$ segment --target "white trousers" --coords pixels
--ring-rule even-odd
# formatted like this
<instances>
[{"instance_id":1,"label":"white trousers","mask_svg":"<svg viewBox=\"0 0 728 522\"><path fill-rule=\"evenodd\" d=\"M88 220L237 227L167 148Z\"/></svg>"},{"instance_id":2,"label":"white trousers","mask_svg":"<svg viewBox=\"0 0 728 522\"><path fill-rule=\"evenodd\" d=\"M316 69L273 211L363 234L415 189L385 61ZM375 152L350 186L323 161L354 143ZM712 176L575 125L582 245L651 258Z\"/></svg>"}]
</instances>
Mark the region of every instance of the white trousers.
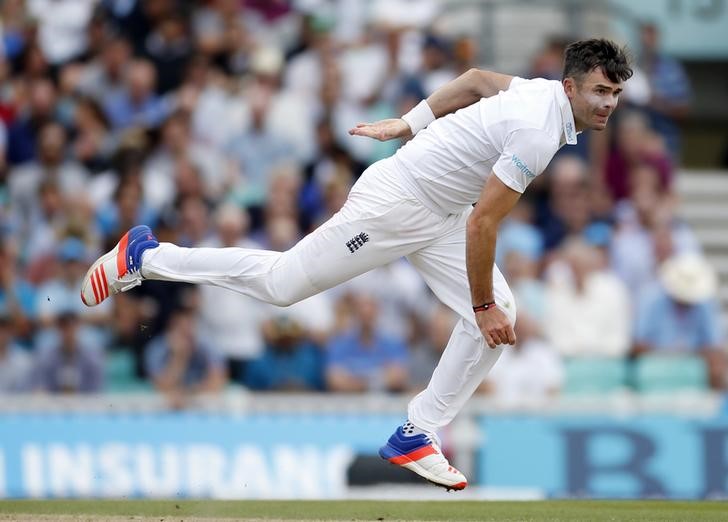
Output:
<instances>
[{"instance_id":1,"label":"white trousers","mask_svg":"<svg viewBox=\"0 0 728 522\"><path fill-rule=\"evenodd\" d=\"M421 275L437 297L461 317L426 389L413 398L408 407L408 418L419 428L433 432L449 423L461 409L499 357L503 347L491 349L486 345L473 315L465 258L466 223L469 212L443 217L434 213L401 188L394 173L390 172L379 162L368 168L352 189L346 203L338 213L286 252L238 248L181 248L167 242L145 252L142 259L142 274L144 278L218 285L278 306L286 306L341 283L367 271L405 256ZM514 323L516 310L512 294L501 272L494 266L494 298Z\"/></svg>"}]
</instances>

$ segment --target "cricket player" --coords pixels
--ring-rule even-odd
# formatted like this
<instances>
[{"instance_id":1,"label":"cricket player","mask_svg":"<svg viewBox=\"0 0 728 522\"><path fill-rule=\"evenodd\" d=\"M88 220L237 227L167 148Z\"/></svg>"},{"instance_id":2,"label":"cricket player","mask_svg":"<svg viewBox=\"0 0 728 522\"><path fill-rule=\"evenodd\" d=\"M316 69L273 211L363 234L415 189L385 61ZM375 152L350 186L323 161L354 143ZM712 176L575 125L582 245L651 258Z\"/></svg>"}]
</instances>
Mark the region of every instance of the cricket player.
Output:
<instances>
[{"instance_id":1,"label":"cricket player","mask_svg":"<svg viewBox=\"0 0 728 522\"><path fill-rule=\"evenodd\" d=\"M392 156L372 164L357 181L340 211L286 252L238 248L182 248L170 243L159 243L148 226L136 226L125 234L114 249L99 258L90 268L82 284L81 297L86 306L95 306L111 295L135 287L147 279L218 285L279 306L287 306L406 255L438 298L461 316L427 387L409 402L407 420L378 452L385 460L411 470L437 485L458 490L467 486L467 478L444 458L436 432L455 417L498 358L504 346L515 343L516 306L508 285L493 260L498 226L533 179L542 173L560 146L576 143L580 130L603 130L632 71L625 51L609 40L591 39L573 43L567 47L562 81L529 80L474 68L439 89L403 117L359 125L349 133L383 140L415 135Z\"/></svg>"}]
</instances>

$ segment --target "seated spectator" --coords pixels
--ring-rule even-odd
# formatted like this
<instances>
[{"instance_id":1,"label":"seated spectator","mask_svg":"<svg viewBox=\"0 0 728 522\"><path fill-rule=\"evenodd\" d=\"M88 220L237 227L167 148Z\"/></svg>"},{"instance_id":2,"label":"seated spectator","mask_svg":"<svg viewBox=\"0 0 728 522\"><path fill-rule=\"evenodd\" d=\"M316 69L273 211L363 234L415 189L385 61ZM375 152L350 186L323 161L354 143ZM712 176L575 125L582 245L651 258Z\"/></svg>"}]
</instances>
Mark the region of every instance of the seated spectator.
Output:
<instances>
[{"instance_id":1,"label":"seated spectator","mask_svg":"<svg viewBox=\"0 0 728 522\"><path fill-rule=\"evenodd\" d=\"M39 212L38 191L43 182L50 180L55 182L63 196L73 197L83 193L89 179L88 173L82 165L75 160L66 158L65 151L67 144L67 135L65 130L59 123L49 122L42 125L38 132L38 147L37 158L27 162L12 169L9 174L8 184L13 208L25 219Z\"/></svg>"},{"instance_id":2,"label":"seated spectator","mask_svg":"<svg viewBox=\"0 0 728 522\"><path fill-rule=\"evenodd\" d=\"M284 315L280 315L264 323L263 328L267 341L265 351L261 357L249 363L246 370L244 383L253 390L319 390L323 389L322 368L322 356L318 349L308 338L304 329L297 321Z\"/></svg>"},{"instance_id":3,"label":"seated spectator","mask_svg":"<svg viewBox=\"0 0 728 522\"><path fill-rule=\"evenodd\" d=\"M659 195L655 190L654 183L641 183L627 200L622 202L617 208L617 224L610 246L610 261L613 268L622 281L626 284L635 302L642 291L654 283L658 265L668 257L674 254L700 251L700 246L694 234L686 224L677 218L668 198Z\"/></svg>"},{"instance_id":4,"label":"seated spectator","mask_svg":"<svg viewBox=\"0 0 728 522\"><path fill-rule=\"evenodd\" d=\"M32 382L32 389L53 393L98 393L102 391L103 385L103 355L101 350L87 343L78 335L79 319L75 310L67 309L57 316L55 334L51 342L46 339L47 344L39 351L34 367Z\"/></svg>"},{"instance_id":5,"label":"seated spectator","mask_svg":"<svg viewBox=\"0 0 728 522\"><path fill-rule=\"evenodd\" d=\"M45 340L49 333L52 340L56 317L68 310L74 310L80 321L77 335L86 344L100 348L108 343L108 322L111 318L112 304L103 304L97 308L86 307L78 297L78 289L88 268L88 264L85 245L79 238L67 237L60 243L55 259L47 259L48 264L56 267L51 277L38 287L36 295L37 324L41 329L36 337L36 345L45 345Z\"/></svg>"},{"instance_id":6,"label":"seated spectator","mask_svg":"<svg viewBox=\"0 0 728 522\"><path fill-rule=\"evenodd\" d=\"M661 192L669 192L673 176L671 161L660 138L649 127L648 121L640 112L629 112L622 115L618 121L615 134L616 140L614 148L609 152L605 168L605 185L616 202L628 197L630 193L632 170L647 166L655 170L658 185Z\"/></svg>"},{"instance_id":7,"label":"seated spectator","mask_svg":"<svg viewBox=\"0 0 728 522\"><path fill-rule=\"evenodd\" d=\"M152 152L143 169L142 180L145 201L155 210L161 211L172 204L175 198L186 195L181 178L180 167L187 166L197 173L197 192L208 200L222 197L224 186L232 181L233 172L227 160L216 150L194 139L191 133L189 114L178 111L170 116L163 124L160 135L160 143Z\"/></svg>"},{"instance_id":8,"label":"seated spectator","mask_svg":"<svg viewBox=\"0 0 728 522\"><path fill-rule=\"evenodd\" d=\"M541 328L538 322L520 310L515 326L517 341L514 346L506 348L484 382L483 390L498 400L500 404L511 404L528 403L557 395L564 384L564 368L561 358L553 346L544 340L540 332Z\"/></svg>"},{"instance_id":9,"label":"seated spectator","mask_svg":"<svg viewBox=\"0 0 728 522\"><path fill-rule=\"evenodd\" d=\"M227 381L223 357L200 340L195 329L195 312L191 308L179 307L171 314L166 331L148 344L145 356L146 373L151 379L156 389L165 394L173 408L180 408L186 405L191 397L199 393L213 393L221 391Z\"/></svg>"},{"instance_id":10,"label":"seated spectator","mask_svg":"<svg viewBox=\"0 0 728 522\"><path fill-rule=\"evenodd\" d=\"M710 386L722 389L725 385L725 335L721 318L721 310L715 298L718 287L717 277L713 269L704 258L695 254L683 254L672 257L660 266L658 283L644 293L639 303L635 333L634 355L649 353L664 353L693 354L703 356L708 366Z\"/></svg>"},{"instance_id":11,"label":"seated spectator","mask_svg":"<svg viewBox=\"0 0 728 522\"><path fill-rule=\"evenodd\" d=\"M20 273L18 260L19 254L16 242L8 236L0 236L0 309L4 310L10 317L16 329L16 333L25 341L29 340L32 336L33 321L36 315L36 289Z\"/></svg>"},{"instance_id":12,"label":"seated spectator","mask_svg":"<svg viewBox=\"0 0 728 522\"><path fill-rule=\"evenodd\" d=\"M515 298L519 312L522 310L526 312L535 320L540 323L543 321L544 313L546 306L545 298L546 289L544 281L539 277L540 259L527 250L514 248L505 255L504 271Z\"/></svg>"},{"instance_id":13,"label":"seated spectator","mask_svg":"<svg viewBox=\"0 0 728 522\"><path fill-rule=\"evenodd\" d=\"M355 296L354 317L354 326L345 332L331 339L327 347L326 377L327 387L330 391L339 392L388 391L401 391L407 387L407 354L405 344L399 339L383 335L377 324L379 314L376 301L373 297L365 294Z\"/></svg>"},{"instance_id":14,"label":"seated spectator","mask_svg":"<svg viewBox=\"0 0 728 522\"><path fill-rule=\"evenodd\" d=\"M544 248L548 251L557 248L567 237L581 235L592 219L590 206L588 172L586 163L577 156L564 154L553 162L549 167L548 181L549 185L549 193L548 206L542 209L542 214L539 219L544 239Z\"/></svg>"},{"instance_id":15,"label":"seated spectator","mask_svg":"<svg viewBox=\"0 0 728 522\"><path fill-rule=\"evenodd\" d=\"M264 342L260 327L265 317L266 305L260 301L225 288L211 285L204 285L199 288L200 304L198 311L198 322L201 336L211 342L226 359L230 378L237 383L242 382L246 364L262 355L264 350ZM220 206L215 213L216 235L203 242L199 246L213 248L226 247L259 248L257 244L248 237L249 219L248 214L231 202Z\"/></svg>"},{"instance_id":16,"label":"seated spectator","mask_svg":"<svg viewBox=\"0 0 728 522\"><path fill-rule=\"evenodd\" d=\"M157 212L146 204L142 184L136 176L125 176L120 179L113 195L113 200L99 207L95 217L97 227L105 244L114 244L126 230L142 223L152 227L157 223Z\"/></svg>"},{"instance_id":17,"label":"seated spectator","mask_svg":"<svg viewBox=\"0 0 728 522\"><path fill-rule=\"evenodd\" d=\"M130 63L126 72L124 89L106 94L103 101L104 108L107 116L115 130L122 130L134 126L140 126L146 128L157 128L172 111L172 105L169 99L154 94L157 83L156 71L151 63L145 60L138 59Z\"/></svg>"},{"instance_id":18,"label":"seated spectator","mask_svg":"<svg viewBox=\"0 0 728 522\"><path fill-rule=\"evenodd\" d=\"M123 35L115 34L107 34L105 44L99 55L86 64L79 80L79 90L84 96L88 96L99 102L112 94L117 94L123 90L124 77L132 55L132 49L130 43Z\"/></svg>"},{"instance_id":19,"label":"seated spectator","mask_svg":"<svg viewBox=\"0 0 728 522\"><path fill-rule=\"evenodd\" d=\"M12 325L10 316L4 312L0 312L0 394L23 391L28 387L31 368L31 360L29 355L24 349L14 342Z\"/></svg>"},{"instance_id":20,"label":"seated spectator","mask_svg":"<svg viewBox=\"0 0 728 522\"><path fill-rule=\"evenodd\" d=\"M28 101L27 105L7 129L7 160L9 165L13 166L31 161L37 156L36 149L39 129L46 123L55 117L57 92L53 83L49 78L38 78L30 81L24 88L28 94Z\"/></svg>"},{"instance_id":21,"label":"seated spectator","mask_svg":"<svg viewBox=\"0 0 728 522\"><path fill-rule=\"evenodd\" d=\"M630 310L627 288L612 272L603 269L604 263L601 251L579 239L571 239L560 249L561 261L550 266L547 285L544 323L546 338L562 356L592 356L619 357L625 355L630 347Z\"/></svg>"}]
</instances>

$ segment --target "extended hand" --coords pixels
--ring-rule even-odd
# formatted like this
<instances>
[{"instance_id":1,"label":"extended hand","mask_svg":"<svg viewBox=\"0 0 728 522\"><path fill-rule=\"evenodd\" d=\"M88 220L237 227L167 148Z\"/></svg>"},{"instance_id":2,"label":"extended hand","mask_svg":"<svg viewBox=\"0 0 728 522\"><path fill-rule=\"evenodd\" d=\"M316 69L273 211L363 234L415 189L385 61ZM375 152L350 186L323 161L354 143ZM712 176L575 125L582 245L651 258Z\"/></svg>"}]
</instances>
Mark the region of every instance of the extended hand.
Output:
<instances>
[{"instance_id":1,"label":"extended hand","mask_svg":"<svg viewBox=\"0 0 728 522\"><path fill-rule=\"evenodd\" d=\"M494 348L502 344L508 344L513 345L516 341L515 333L511 324L506 315L497 307L487 309L476 314L476 320L481 331L489 347Z\"/></svg>"},{"instance_id":2,"label":"extended hand","mask_svg":"<svg viewBox=\"0 0 728 522\"><path fill-rule=\"evenodd\" d=\"M350 135L362 136L372 138L381 141L385 141L397 138L403 138L411 135L411 130L408 124L402 119L397 118L395 119L386 119L371 123L358 123L356 127L349 130Z\"/></svg>"}]
</instances>

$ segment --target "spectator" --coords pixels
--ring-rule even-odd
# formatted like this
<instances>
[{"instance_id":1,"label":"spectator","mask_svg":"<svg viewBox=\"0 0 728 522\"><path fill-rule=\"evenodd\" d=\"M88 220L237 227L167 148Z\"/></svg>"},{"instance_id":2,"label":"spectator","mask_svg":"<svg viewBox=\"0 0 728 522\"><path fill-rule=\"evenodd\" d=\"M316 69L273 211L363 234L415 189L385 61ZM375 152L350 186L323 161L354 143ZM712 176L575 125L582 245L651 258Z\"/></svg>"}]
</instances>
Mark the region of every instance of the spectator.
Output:
<instances>
[{"instance_id":1,"label":"spectator","mask_svg":"<svg viewBox=\"0 0 728 522\"><path fill-rule=\"evenodd\" d=\"M15 330L23 342L28 342L33 333L33 322L36 316L36 289L23 275L20 269L18 246L9 236L0 235L0 309L10 317L15 326Z\"/></svg>"},{"instance_id":2,"label":"spectator","mask_svg":"<svg viewBox=\"0 0 728 522\"><path fill-rule=\"evenodd\" d=\"M49 122L41 126L38 137L38 155L37 159L13 168L10 172L9 184L11 201L17 212L24 220L38 213L39 205L37 199L38 190L44 181L50 180L56 183L64 197L77 198L84 193L85 186L88 182L88 173L77 161L66 157L67 135L65 130L59 123Z\"/></svg>"},{"instance_id":3,"label":"spectator","mask_svg":"<svg viewBox=\"0 0 728 522\"><path fill-rule=\"evenodd\" d=\"M643 184L636 188L629 201L624 203L617 208L617 224L610 248L611 264L617 274L629 289L633 302L637 301L642 291L654 282L658 264L671 255L684 252L696 252L700 249L697 239L689 228L675 216L670 201L656 192L654 184Z\"/></svg>"},{"instance_id":4,"label":"spectator","mask_svg":"<svg viewBox=\"0 0 728 522\"><path fill-rule=\"evenodd\" d=\"M517 341L515 345L504 350L500 358L486 378L483 389L502 405L510 405L527 404L552 398L559 393L564 383L565 373L561 357L554 347L542 338L540 324L525 312L519 310L519 316L515 326Z\"/></svg>"},{"instance_id":5,"label":"spectator","mask_svg":"<svg viewBox=\"0 0 728 522\"><path fill-rule=\"evenodd\" d=\"M246 206L260 206L264 204L268 187L269 172L278 164L291 158L290 145L284 136L272 129L266 123L267 115L270 109L271 99L273 95L268 87L252 87L248 97L250 105L251 120L250 127L234 139L228 148L228 152L237 163L240 174L236 190L238 200Z\"/></svg>"},{"instance_id":6,"label":"spectator","mask_svg":"<svg viewBox=\"0 0 728 522\"><path fill-rule=\"evenodd\" d=\"M660 50L659 33L658 27L652 23L644 23L641 28L641 42L642 46L639 65L648 77L651 93L649 105L653 128L662 136L666 143L666 148L672 155L673 159L680 159L680 131L678 126L688 115L690 106L691 90L689 79L682 65L676 60L668 56Z\"/></svg>"},{"instance_id":7,"label":"spectator","mask_svg":"<svg viewBox=\"0 0 728 522\"><path fill-rule=\"evenodd\" d=\"M172 110L172 105L169 99L158 96L155 92L157 81L156 72L152 64L148 60L136 59L129 64L126 74L124 88L119 91L105 94L103 103L107 116L115 130L123 130L133 126L138 126L146 129L157 128Z\"/></svg>"},{"instance_id":8,"label":"spectator","mask_svg":"<svg viewBox=\"0 0 728 522\"><path fill-rule=\"evenodd\" d=\"M550 268L550 275L546 290L544 326L547 341L562 355L569 357L593 356L610 357L620 357L626 355L630 348L631 314L626 286L614 274L601 268L604 264L600 251L579 239L570 239L560 250L562 261L554 263Z\"/></svg>"},{"instance_id":9,"label":"spectator","mask_svg":"<svg viewBox=\"0 0 728 522\"><path fill-rule=\"evenodd\" d=\"M506 254L503 266L520 313L521 310L528 314L531 318L539 323L543 323L546 307L546 290L544 282L540 277L540 269L541 257L534 256L532 250L527 246L522 245L518 248L513 248Z\"/></svg>"},{"instance_id":10,"label":"spectator","mask_svg":"<svg viewBox=\"0 0 728 522\"><path fill-rule=\"evenodd\" d=\"M46 346L40 347L36 358L32 383L33 389L52 393L74 394L79 393L100 393L103 388L103 355L102 350L85 342L78 334L79 318L74 310L69 309L62 312L56 319L56 326L52 340Z\"/></svg>"},{"instance_id":11,"label":"spectator","mask_svg":"<svg viewBox=\"0 0 728 522\"><path fill-rule=\"evenodd\" d=\"M544 45L533 58L528 72L526 77L531 78L542 78L561 81L564 66L563 59L564 53L566 48L571 41L570 39L562 36L551 36L546 41Z\"/></svg>"},{"instance_id":12,"label":"spectator","mask_svg":"<svg viewBox=\"0 0 728 522\"><path fill-rule=\"evenodd\" d=\"M143 223L153 226L157 220L157 212L144 203L142 183L136 175L127 175L120 179L113 195L113 200L99 208L96 214L96 224L105 244L110 244L116 241L125 231L134 226Z\"/></svg>"},{"instance_id":13,"label":"spectator","mask_svg":"<svg viewBox=\"0 0 728 522\"><path fill-rule=\"evenodd\" d=\"M55 65L64 63L83 54L87 45L85 29L92 17L94 4L98 0L28 0L28 13L39 22L39 40L44 54L50 63Z\"/></svg>"},{"instance_id":14,"label":"spectator","mask_svg":"<svg viewBox=\"0 0 728 522\"><path fill-rule=\"evenodd\" d=\"M259 358L263 354L264 348L261 326L266 316L266 305L254 299L217 286L205 285L200 287L200 304L198 312L199 325L201 337L208 340L226 359L230 378L234 382L241 383L245 374L245 368L249 361ZM214 237L202 242L200 246L213 248L226 247L259 248L258 244L247 237L249 222L247 214L231 202L220 206L215 213L217 232Z\"/></svg>"},{"instance_id":15,"label":"spectator","mask_svg":"<svg viewBox=\"0 0 728 522\"><path fill-rule=\"evenodd\" d=\"M455 73L451 66L451 44L443 36L430 33L425 36L422 52L422 64L420 72L417 75L421 83L423 91L427 97L440 87L449 81L455 78Z\"/></svg>"},{"instance_id":16,"label":"spectator","mask_svg":"<svg viewBox=\"0 0 728 522\"><path fill-rule=\"evenodd\" d=\"M83 95L91 97L97 103L101 103L105 98L117 95L123 90L126 73L132 54L130 42L121 36L113 35L108 38L99 56L85 66L80 78L78 88Z\"/></svg>"},{"instance_id":17,"label":"spectator","mask_svg":"<svg viewBox=\"0 0 728 522\"><path fill-rule=\"evenodd\" d=\"M178 10L159 20L153 30L145 40L145 53L155 66L159 80L156 87L159 94L164 94L178 87L182 82L184 72L192 54L192 42L188 33L188 21Z\"/></svg>"},{"instance_id":18,"label":"spectator","mask_svg":"<svg viewBox=\"0 0 728 522\"><path fill-rule=\"evenodd\" d=\"M554 160L549 167L549 204L540 220L540 224L544 238L544 247L547 251L557 248L567 236L580 236L591 220L586 163L578 157L565 154Z\"/></svg>"},{"instance_id":19,"label":"spectator","mask_svg":"<svg viewBox=\"0 0 728 522\"><path fill-rule=\"evenodd\" d=\"M725 385L725 335L720 309L715 299L718 287L716 273L704 258L694 254L683 254L671 257L660 266L658 283L643 295L638 307L635 337L634 356L646 353L665 354L692 354L704 357L708 366L710 386L722 389Z\"/></svg>"},{"instance_id":20,"label":"spectator","mask_svg":"<svg viewBox=\"0 0 728 522\"><path fill-rule=\"evenodd\" d=\"M605 170L605 184L615 202L619 202L629 196L639 182L640 169L645 167L652 168L656 175L655 181L660 193L669 193L671 187L673 174L671 161L660 137L651 130L646 119L641 113L635 112L622 113L617 125L614 146L608 155Z\"/></svg>"},{"instance_id":21,"label":"spectator","mask_svg":"<svg viewBox=\"0 0 728 522\"><path fill-rule=\"evenodd\" d=\"M196 395L202 393L216 393L221 391L227 381L223 357L213 348L202 341L195 328L195 312L190 308L181 307L172 312L165 332L150 343L145 354L145 362L146 372L157 390L165 394L172 408L182 408Z\"/></svg>"},{"instance_id":22,"label":"spectator","mask_svg":"<svg viewBox=\"0 0 728 522\"><path fill-rule=\"evenodd\" d=\"M93 98L82 98L77 101L74 115L75 135L71 146L71 150L76 159L90 172L96 174L103 172L109 169L111 165L111 157L114 150L117 145L116 141L110 133L110 125L100 105Z\"/></svg>"},{"instance_id":23,"label":"spectator","mask_svg":"<svg viewBox=\"0 0 728 522\"><path fill-rule=\"evenodd\" d=\"M378 314L377 301L369 295L361 294L355 297L354 314L354 326L345 332L332 338L327 347L326 378L327 388L333 392L402 391L407 387L407 349L401 340L383 335L377 326Z\"/></svg>"},{"instance_id":24,"label":"spectator","mask_svg":"<svg viewBox=\"0 0 728 522\"><path fill-rule=\"evenodd\" d=\"M54 118L56 106L56 90L49 78L31 79L28 84L23 86L27 93L27 106L22 107L19 114L8 128L7 145L7 162L12 166L33 160L36 156L36 142L40 128L46 123Z\"/></svg>"},{"instance_id":25,"label":"spectator","mask_svg":"<svg viewBox=\"0 0 728 522\"><path fill-rule=\"evenodd\" d=\"M8 393L25 391L29 385L30 372L32 367L31 363L31 359L26 350L19 346L13 339L13 331L11 318L5 311L0 311L0 395Z\"/></svg>"},{"instance_id":26,"label":"spectator","mask_svg":"<svg viewBox=\"0 0 728 522\"><path fill-rule=\"evenodd\" d=\"M215 149L206 146L191 137L189 117L185 112L175 112L164 123L161 130L161 143L152 153L144 166L143 177L145 198L152 207L158 211L172 204L179 189L178 185L179 168L181 164L188 163L199 172L202 189L198 194L210 199L219 199L222 195L223 187L232 181L228 166L221 156Z\"/></svg>"},{"instance_id":27,"label":"spectator","mask_svg":"<svg viewBox=\"0 0 728 522\"><path fill-rule=\"evenodd\" d=\"M283 315L278 316L263 325L267 340L265 351L261 357L249 363L246 369L244 383L253 390L269 391L318 390L323 389L322 366L322 355L319 350L307 337L304 328L295 320Z\"/></svg>"}]
</instances>

